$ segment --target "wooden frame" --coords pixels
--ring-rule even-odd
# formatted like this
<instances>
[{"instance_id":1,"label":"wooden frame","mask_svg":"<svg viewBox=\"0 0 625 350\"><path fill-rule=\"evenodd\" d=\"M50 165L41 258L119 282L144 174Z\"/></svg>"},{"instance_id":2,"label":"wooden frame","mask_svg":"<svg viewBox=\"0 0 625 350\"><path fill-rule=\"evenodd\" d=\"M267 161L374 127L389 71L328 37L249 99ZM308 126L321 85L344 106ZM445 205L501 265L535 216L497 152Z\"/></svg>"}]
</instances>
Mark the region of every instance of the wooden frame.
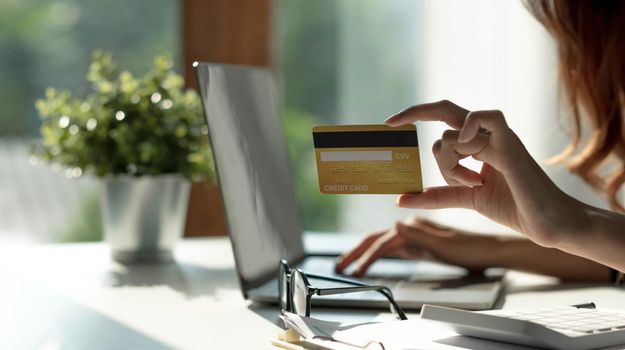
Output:
<instances>
[{"instance_id":1,"label":"wooden frame","mask_svg":"<svg viewBox=\"0 0 625 350\"><path fill-rule=\"evenodd\" d=\"M269 67L271 63L272 0L181 0L181 11L182 57L185 80L189 87L198 88L191 62L200 61L261 66ZM193 184L190 198L185 231L187 236L223 235L227 233L223 204L217 187L204 184Z\"/></svg>"}]
</instances>

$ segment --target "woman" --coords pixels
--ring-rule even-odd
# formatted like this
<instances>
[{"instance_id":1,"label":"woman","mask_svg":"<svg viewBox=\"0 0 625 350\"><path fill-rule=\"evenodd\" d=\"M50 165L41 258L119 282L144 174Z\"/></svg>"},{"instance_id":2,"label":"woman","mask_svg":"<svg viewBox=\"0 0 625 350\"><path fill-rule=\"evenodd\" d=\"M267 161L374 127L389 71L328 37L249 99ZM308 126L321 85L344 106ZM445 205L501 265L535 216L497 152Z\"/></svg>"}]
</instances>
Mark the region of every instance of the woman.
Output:
<instances>
[{"instance_id":1,"label":"woman","mask_svg":"<svg viewBox=\"0 0 625 350\"><path fill-rule=\"evenodd\" d=\"M371 264L381 257L390 256L434 260L465 267L475 271L497 266L550 275L566 280L607 281L623 277L618 271L625 271L625 216L616 196L625 181L625 136L623 126L625 118L625 1L544 0L527 2L526 6L554 37L558 45L560 76L571 109L576 132L569 147L559 158L568 161L569 168L598 190L604 192L615 212L599 209L580 202L564 193L553 183L529 154L518 137L507 125L501 111L469 111L448 101L413 106L387 119L386 124L397 126L418 121L442 121L451 126L433 146L433 152L441 172L448 186L430 188L419 194L404 194L397 199L400 207L428 209L453 208L472 209L523 234L527 239L480 235L443 226L421 219L398 223L392 228L371 234L352 250L338 259L336 269L340 273L349 265L355 264L355 276L363 275ZM460 165L459 159L472 157L483 162L481 172L477 173ZM606 176L605 165L612 165L611 171ZM582 134L590 137L582 143ZM582 151L575 150L582 144Z\"/></svg>"}]
</instances>

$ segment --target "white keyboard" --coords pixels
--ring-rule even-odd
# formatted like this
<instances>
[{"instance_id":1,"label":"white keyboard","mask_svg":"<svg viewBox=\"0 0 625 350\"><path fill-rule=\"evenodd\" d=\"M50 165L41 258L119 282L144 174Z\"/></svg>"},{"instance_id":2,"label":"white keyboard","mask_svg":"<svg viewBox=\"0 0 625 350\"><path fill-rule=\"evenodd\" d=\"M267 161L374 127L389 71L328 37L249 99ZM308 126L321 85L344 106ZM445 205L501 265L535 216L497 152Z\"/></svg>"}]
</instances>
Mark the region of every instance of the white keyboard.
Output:
<instances>
[{"instance_id":1,"label":"white keyboard","mask_svg":"<svg viewBox=\"0 0 625 350\"><path fill-rule=\"evenodd\" d=\"M592 349L625 344L625 313L595 309L593 303L584 305L556 307L527 310L497 310L474 312L456 309L425 305L421 312L421 318L447 323L459 334L513 343L553 349Z\"/></svg>"}]
</instances>

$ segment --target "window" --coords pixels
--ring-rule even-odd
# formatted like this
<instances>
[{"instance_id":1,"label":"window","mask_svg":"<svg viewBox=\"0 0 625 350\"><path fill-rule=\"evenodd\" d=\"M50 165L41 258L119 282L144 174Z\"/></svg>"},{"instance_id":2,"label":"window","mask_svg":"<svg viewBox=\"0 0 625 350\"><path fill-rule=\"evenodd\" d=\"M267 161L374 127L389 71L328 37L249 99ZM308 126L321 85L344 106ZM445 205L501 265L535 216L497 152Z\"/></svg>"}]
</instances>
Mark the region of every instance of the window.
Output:
<instances>
[{"instance_id":1,"label":"window","mask_svg":"<svg viewBox=\"0 0 625 350\"><path fill-rule=\"evenodd\" d=\"M101 231L99 224L99 205L96 180L85 176L78 179L69 179L64 172L46 164L30 165L37 162L29 156L29 147L38 135L38 119L33 102L44 95L45 86L53 86L68 89L79 94L86 87L85 78L92 51L97 47L113 53L121 67L140 72L150 63L154 55L166 51L179 57L178 38L178 2L165 0L141 1L93 1L5 0L0 3L0 241L67 241L100 239Z\"/></svg>"}]
</instances>

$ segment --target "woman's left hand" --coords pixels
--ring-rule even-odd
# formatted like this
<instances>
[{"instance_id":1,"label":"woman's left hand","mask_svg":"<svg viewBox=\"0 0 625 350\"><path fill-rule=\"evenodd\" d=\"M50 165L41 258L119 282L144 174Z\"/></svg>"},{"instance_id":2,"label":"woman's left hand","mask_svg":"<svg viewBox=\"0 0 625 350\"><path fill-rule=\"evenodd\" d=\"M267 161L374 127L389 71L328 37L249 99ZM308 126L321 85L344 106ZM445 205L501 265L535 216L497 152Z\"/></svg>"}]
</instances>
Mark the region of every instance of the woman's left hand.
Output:
<instances>
[{"instance_id":1,"label":"woman's left hand","mask_svg":"<svg viewBox=\"0 0 625 350\"><path fill-rule=\"evenodd\" d=\"M399 257L418 260L429 260L463 267L473 271L481 271L498 263L495 254L499 241L496 237L473 233L438 224L422 218L413 218L403 222L398 222L392 227L369 235L357 246L339 258L336 267L337 273L342 273L346 267L355 262L356 266L353 275L358 276L363 276L371 265L380 258L387 257Z\"/></svg>"}]
</instances>

